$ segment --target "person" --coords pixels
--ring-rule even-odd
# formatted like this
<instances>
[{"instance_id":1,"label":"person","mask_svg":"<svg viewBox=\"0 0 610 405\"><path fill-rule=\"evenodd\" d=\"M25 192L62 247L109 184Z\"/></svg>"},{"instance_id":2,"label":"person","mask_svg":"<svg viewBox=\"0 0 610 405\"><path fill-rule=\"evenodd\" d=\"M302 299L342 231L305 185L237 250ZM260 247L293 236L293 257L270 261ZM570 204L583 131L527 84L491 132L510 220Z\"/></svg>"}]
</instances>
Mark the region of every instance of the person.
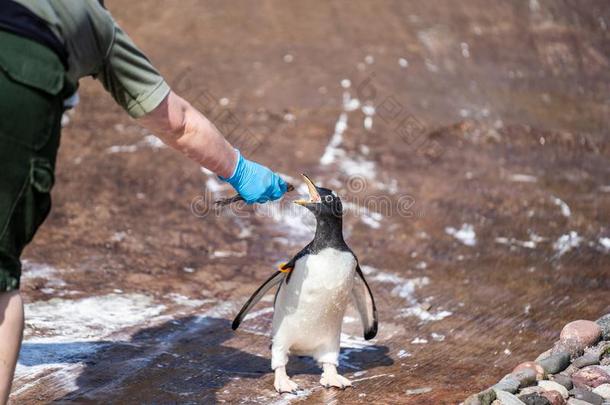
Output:
<instances>
[{"instance_id":1,"label":"person","mask_svg":"<svg viewBox=\"0 0 610 405\"><path fill-rule=\"evenodd\" d=\"M20 255L48 214L51 206L50 192L54 183L54 169L60 137L64 101L75 93L80 77L91 76L97 79L127 113L173 148L216 174L234 187L247 203L261 203L279 198L286 192L287 184L275 173L263 166L247 159L226 140L206 117L173 91L147 58L120 27L99 0L0 0L0 404L7 403L22 338L24 321L23 304L19 291L21 268Z\"/></svg>"}]
</instances>

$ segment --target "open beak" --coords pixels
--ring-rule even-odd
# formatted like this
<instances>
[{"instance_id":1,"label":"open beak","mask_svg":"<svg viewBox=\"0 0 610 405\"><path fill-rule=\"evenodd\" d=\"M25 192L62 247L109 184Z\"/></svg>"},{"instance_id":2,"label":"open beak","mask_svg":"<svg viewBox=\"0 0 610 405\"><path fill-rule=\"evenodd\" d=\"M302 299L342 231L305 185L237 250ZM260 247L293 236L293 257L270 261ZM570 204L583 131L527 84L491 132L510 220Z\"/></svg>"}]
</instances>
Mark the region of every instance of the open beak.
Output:
<instances>
[{"instance_id":1,"label":"open beak","mask_svg":"<svg viewBox=\"0 0 610 405\"><path fill-rule=\"evenodd\" d=\"M294 203L304 206L314 203L320 203L321 199L319 194L315 185L312 181L306 174L302 174L303 177L308 189L310 200L295 200Z\"/></svg>"}]
</instances>

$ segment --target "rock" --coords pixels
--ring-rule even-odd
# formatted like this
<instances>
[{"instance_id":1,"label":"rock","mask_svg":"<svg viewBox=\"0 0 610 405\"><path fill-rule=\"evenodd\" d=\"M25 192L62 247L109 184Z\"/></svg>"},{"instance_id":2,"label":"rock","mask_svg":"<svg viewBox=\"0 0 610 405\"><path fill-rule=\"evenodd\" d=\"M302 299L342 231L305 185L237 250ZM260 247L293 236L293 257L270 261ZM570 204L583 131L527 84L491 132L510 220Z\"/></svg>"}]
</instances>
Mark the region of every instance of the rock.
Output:
<instances>
[{"instance_id":1,"label":"rock","mask_svg":"<svg viewBox=\"0 0 610 405\"><path fill-rule=\"evenodd\" d=\"M569 395L568 393L568 389L562 385L558 383L557 382L544 380L545 381L539 381L537 385L546 391L556 391L560 393L564 399L567 399Z\"/></svg>"},{"instance_id":2,"label":"rock","mask_svg":"<svg viewBox=\"0 0 610 405\"><path fill-rule=\"evenodd\" d=\"M584 348L592 345L598 342L602 334L602 328L597 323L586 320L576 320L565 325L561 332L560 337L560 342L576 341Z\"/></svg>"},{"instance_id":3,"label":"rock","mask_svg":"<svg viewBox=\"0 0 610 405\"><path fill-rule=\"evenodd\" d=\"M525 404L528 405L551 405L550 401L545 397L537 393L530 393L532 394L521 395L517 398L520 400Z\"/></svg>"},{"instance_id":4,"label":"rock","mask_svg":"<svg viewBox=\"0 0 610 405\"><path fill-rule=\"evenodd\" d=\"M595 388L592 392L598 395L607 400L609 400L610 398L610 384L602 384Z\"/></svg>"},{"instance_id":5,"label":"rock","mask_svg":"<svg viewBox=\"0 0 610 405\"><path fill-rule=\"evenodd\" d=\"M571 358L579 357L583 354L585 346L577 339L565 339L560 341L556 343L552 349L552 353L555 354L566 352L570 354Z\"/></svg>"},{"instance_id":6,"label":"rock","mask_svg":"<svg viewBox=\"0 0 610 405\"><path fill-rule=\"evenodd\" d=\"M587 366L599 364L600 357L600 353L596 352L589 352L575 359L572 363L575 367L582 368Z\"/></svg>"},{"instance_id":7,"label":"rock","mask_svg":"<svg viewBox=\"0 0 610 405\"><path fill-rule=\"evenodd\" d=\"M470 396L464 401L464 405L491 405L496 398L496 394L493 389L489 389Z\"/></svg>"},{"instance_id":8,"label":"rock","mask_svg":"<svg viewBox=\"0 0 610 405\"><path fill-rule=\"evenodd\" d=\"M547 374L555 374L560 372L566 369L570 364L570 353L566 352L559 352L555 354L552 354L544 359L537 361L537 362L543 369Z\"/></svg>"},{"instance_id":9,"label":"rock","mask_svg":"<svg viewBox=\"0 0 610 405\"><path fill-rule=\"evenodd\" d=\"M567 405L592 405L589 403L588 402L573 398L571 398L567 401Z\"/></svg>"},{"instance_id":10,"label":"rock","mask_svg":"<svg viewBox=\"0 0 610 405\"><path fill-rule=\"evenodd\" d=\"M532 370L536 373L535 377L537 381L538 380L543 379L545 375L545 371L543 367L539 364L535 362L525 362L520 364L516 367L513 369L513 373L516 373L526 369L530 369Z\"/></svg>"},{"instance_id":11,"label":"rock","mask_svg":"<svg viewBox=\"0 0 610 405\"><path fill-rule=\"evenodd\" d=\"M610 340L610 314L606 314L608 315L603 316L596 321L596 322L600 327L602 331L602 338L605 340Z\"/></svg>"},{"instance_id":12,"label":"rock","mask_svg":"<svg viewBox=\"0 0 610 405\"><path fill-rule=\"evenodd\" d=\"M563 374L559 374L552 376L552 381L553 381L565 387L568 391L572 389L573 387L573 383L571 377L568 376Z\"/></svg>"},{"instance_id":13,"label":"rock","mask_svg":"<svg viewBox=\"0 0 610 405\"><path fill-rule=\"evenodd\" d=\"M570 365L560 374L570 377L576 372L579 370L578 368L572 365Z\"/></svg>"},{"instance_id":14,"label":"rock","mask_svg":"<svg viewBox=\"0 0 610 405\"><path fill-rule=\"evenodd\" d=\"M492 405L502 405L502 402L498 400L494 400L491 404Z\"/></svg>"},{"instance_id":15,"label":"rock","mask_svg":"<svg viewBox=\"0 0 610 405\"><path fill-rule=\"evenodd\" d=\"M540 354L535 360L538 364L541 360L543 360L547 358L552 355L552 349L550 349Z\"/></svg>"},{"instance_id":16,"label":"rock","mask_svg":"<svg viewBox=\"0 0 610 405\"><path fill-rule=\"evenodd\" d=\"M578 371L572 375L572 381L576 387L588 387L595 388L600 385L610 383L610 370L608 370L610 367L598 366L588 366Z\"/></svg>"},{"instance_id":17,"label":"rock","mask_svg":"<svg viewBox=\"0 0 610 405\"><path fill-rule=\"evenodd\" d=\"M530 368L525 368L519 371L511 373L513 377L517 379L520 383L520 387L526 387L535 384L537 375L536 371Z\"/></svg>"},{"instance_id":18,"label":"rock","mask_svg":"<svg viewBox=\"0 0 610 405\"><path fill-rule=\"evenodd\" d=\"M544 392L544 389L538 386L529 386L531 387L526 387L520 390L518 394L518 396L527 395L535 393L536 394L540 394Z\"/></svg>"},{"instance_id":19,"label":"rock","mask_svg":"<svg viewBox=\"0 0 610 405\"><path fill-rule=\"evenodd\" d=\"M591 404L596 405L600 405L604 402L602 397L592 392L582 388L576 388L570 391L570 395L579 400L585 401Z\"/></svg>"},{"instance_id":20,"label":"rock","mask_svg":"<svg viewBox=\"0 0 610 405\"><path fill-rule=\"evenodd\" d=\"M565 400L563 396L559 392L555 391L546 391L541 394L541 395L548 399L551 405L565 405Z\"/></svg>"},{"instance_id":21,"label":"rock","mask_svg":"<svg viewBox=\"0 0 610 405\"><path fill-rule=\"evenodd\" d=\"M497 390L495 390L496 395L498 400L500 400L503 405L526 405L521 400L514 395L509 393L505 391Z\"/></svg>"},{"instance_id":22,"label":"rock","mask_svg":"<svg viewBox=\"0 0 610 405\"><path fill-rule=\"evenodd\" d=\"M497 383L491 388L497 389L508 392L513 394L518 391L520 385L520 381L513 376L512 374L508 374Z\"/></svg>"}]
</instances>

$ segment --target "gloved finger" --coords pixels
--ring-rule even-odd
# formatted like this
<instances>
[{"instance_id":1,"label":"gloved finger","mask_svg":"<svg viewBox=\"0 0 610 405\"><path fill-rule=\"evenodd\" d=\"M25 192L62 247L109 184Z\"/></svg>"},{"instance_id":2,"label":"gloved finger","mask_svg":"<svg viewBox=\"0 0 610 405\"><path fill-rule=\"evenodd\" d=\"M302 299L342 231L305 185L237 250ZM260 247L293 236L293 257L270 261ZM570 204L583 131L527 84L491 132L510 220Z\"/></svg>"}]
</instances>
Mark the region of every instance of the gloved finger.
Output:
<instances>
[{"instance_id":1,"label":"gloved finger","mask_svg":"<svg viewBox=\"0 0 610 405\"><path fill-rule=\"evenodd\" d=\"M271 200L276 200L282 197L286 193L287 187L287 183L276 174L274 174L273 182L269 190L268 195Z\"/></svg>"}]
</instances>

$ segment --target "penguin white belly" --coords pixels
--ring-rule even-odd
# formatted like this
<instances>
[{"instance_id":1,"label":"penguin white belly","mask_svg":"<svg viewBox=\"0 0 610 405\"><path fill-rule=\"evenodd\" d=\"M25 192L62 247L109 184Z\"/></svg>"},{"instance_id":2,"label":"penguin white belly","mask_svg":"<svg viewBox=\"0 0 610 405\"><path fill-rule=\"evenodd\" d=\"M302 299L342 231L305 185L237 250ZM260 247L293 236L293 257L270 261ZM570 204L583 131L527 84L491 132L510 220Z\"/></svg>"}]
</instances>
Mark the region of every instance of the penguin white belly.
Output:
<instances>
[{"instance_id":1,"label":"penguin white belly","mask_svg":"<svg viewBox=\"0 0 610 405\"><path fill-rule=\"evenodd\" d=\"M356 261L352 253L331 248L327 248L314 255L307 255L296 262L289 282L281 286L274 309L273 328L272 369L286 364L288 353L302 355L310 355L320 362L336 364L338 360L341 326L354 281Z\"/></svg>"}]
</instances>

